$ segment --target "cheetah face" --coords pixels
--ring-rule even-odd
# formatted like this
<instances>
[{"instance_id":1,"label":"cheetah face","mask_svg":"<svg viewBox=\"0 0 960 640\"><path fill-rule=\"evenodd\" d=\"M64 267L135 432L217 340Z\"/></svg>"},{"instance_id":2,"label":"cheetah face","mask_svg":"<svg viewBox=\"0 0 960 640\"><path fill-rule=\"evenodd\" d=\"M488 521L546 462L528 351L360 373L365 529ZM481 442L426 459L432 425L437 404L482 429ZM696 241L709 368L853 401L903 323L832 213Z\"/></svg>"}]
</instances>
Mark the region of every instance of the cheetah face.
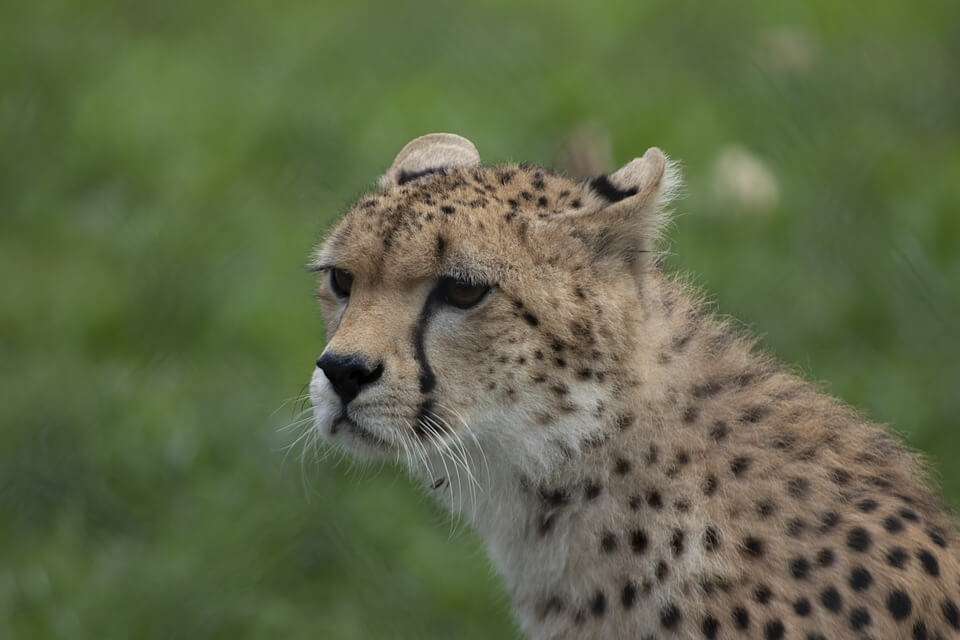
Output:
<instances>
[{"instance_id":1,"label":"cheetah face","mask_svg":"<svg viewBox=\"0 0 960 640\"><path fill-rule=\"evenodd\" d=\"M484 441L497 444L506 455L542 455L544 440L575 443L586 437L587 415L602 413L637 377L623 356L635 350L639 292L659 218L658 211L673 184L673 173L663 154L654 148L615 173L580 184L538 168L516 166L484 167L471 142L450 134L432 134L409 142L380 181L379 191L361 198L336 226L318 250L310 266L319 273L318 297L327 329L327 343L311 379L310 390L318 432L358 455L423 456L435 450Z\"/></svg>"}]
</instances>

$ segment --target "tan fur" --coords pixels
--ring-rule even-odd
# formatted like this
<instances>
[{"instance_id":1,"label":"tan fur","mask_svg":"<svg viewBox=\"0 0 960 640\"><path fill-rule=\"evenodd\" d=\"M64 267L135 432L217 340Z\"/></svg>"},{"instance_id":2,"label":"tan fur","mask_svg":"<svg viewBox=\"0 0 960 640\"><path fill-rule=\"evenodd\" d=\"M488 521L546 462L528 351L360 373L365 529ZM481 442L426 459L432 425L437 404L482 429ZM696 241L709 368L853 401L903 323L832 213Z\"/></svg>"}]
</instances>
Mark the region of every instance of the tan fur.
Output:
<instances>
[{"instance_id":1,"label":"tan fur","mask_svg":"<svg viewBox=\"0 0 960 640\"><path fill-rule=\"evenodd\" d=\"M534 638L946 638L960 635L952 614L960 604L960 541L949 515L926 483L916 460L895 437L764 356L699 300L684 283L661 272L654 251L666 204L677 184L676 170L656 148L606 178L616 201L602 195L604 184L577 183L535 166L481 167L472 143L443 134L412 142L386 173L379 192L362 197L330 234L313 261L323 276L318 293L327 323L328 352L356 354L383 364L384 374L346 407L347 423L322 371L310 383L319 431L356 454L403 458L428 489L477 528L504 579L524 631ZM493 287L478 306L464 310L427 303L438 279L447 275ZM334 296L325 274L331 266L351 271L355 279L349 301ZM423 393L423 363L416 358L417 327L436 386ZM400 175L440 168L399 185Z\"/></svg>"}]
</instances>

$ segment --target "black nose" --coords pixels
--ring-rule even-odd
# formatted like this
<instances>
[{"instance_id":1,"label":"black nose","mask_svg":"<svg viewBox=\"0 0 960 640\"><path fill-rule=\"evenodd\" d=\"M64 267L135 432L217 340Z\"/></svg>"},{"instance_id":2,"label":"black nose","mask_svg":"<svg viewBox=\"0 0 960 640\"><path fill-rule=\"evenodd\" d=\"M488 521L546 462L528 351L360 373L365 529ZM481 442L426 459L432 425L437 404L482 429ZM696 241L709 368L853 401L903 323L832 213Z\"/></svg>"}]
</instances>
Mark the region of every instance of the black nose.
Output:
<instances>
[{"instance_id":1,"label":"black nose","mask_svg":"<svg viewBox=\"0 0 960 640\"><path fill-rule=\"evenodd\" d=\"M321 368L345 406L355 398L363 387L374 382L380 378L383 372L383 365L379 363L373 368L369 367L361 357L354 355L345 355L333 353L325 353L316 360L317 367Z\"/></svg>"}]
</instances>

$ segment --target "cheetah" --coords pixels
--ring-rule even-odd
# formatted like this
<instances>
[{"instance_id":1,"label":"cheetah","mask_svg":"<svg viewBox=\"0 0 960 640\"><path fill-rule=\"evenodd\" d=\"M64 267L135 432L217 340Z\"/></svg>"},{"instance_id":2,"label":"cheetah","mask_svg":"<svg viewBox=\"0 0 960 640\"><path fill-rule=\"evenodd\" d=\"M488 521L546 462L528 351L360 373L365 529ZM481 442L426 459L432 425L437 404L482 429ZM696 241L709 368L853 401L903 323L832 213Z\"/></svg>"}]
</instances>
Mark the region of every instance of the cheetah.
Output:
<instances>
[{"instance_id":1,"label":"cheetah","mask_svg":"<svg viewBox=\"0 0 960 640\"><path fill-rule=\"evenodd\" d=\"M504 583L523 633L532 638L747 639L960 638L960 538L948 510L930 487L922 464L895 436L755 349L755 341L712 309L682 277L667 273L656 247L680 178L676 166L656 147L611 174L577 182L547 169L523 164L484 166L472 142L452 134L430 134L407 143L372 192L359 198L311 257L328 340L309 383L316 429L323 438L359 457L403 460L418 483L479 533Z\"/></svg>"}]
</instances>

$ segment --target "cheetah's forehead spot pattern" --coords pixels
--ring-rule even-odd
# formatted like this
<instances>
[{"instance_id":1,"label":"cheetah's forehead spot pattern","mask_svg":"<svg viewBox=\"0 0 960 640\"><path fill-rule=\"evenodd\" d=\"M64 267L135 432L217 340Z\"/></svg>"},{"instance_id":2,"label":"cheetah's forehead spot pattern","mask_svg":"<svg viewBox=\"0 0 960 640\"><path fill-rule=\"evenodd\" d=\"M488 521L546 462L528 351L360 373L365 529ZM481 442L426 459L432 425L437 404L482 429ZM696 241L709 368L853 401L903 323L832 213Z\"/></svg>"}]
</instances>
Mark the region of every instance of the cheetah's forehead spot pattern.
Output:
<instances>
[{"instance_id":1,"label":"cheetah's forehead spot pattern","mask_svg":"<svg viewBox=\"0 0 960 640\"><path fill-rule=\"evenodd\" d=\"M357 270L363 270L372 256L374 260L370 275L374 280L397 269L423 276L442 267L461 242L468 242L472 254L480 253L493 261L538 253L538 260L552 267L570 263L571 255L585 252L582 240L575 239L576 228L573 224L565 233L552 232L549 241L536 241L534 235L544 222L582 208L584 189L601 194L612 202L617 200L616 187L608 182L578 183L547 169L524 165L433 168L399 174L397 184L382 191L362 196L332 232L323 253L337 256L334 262L354 261ZM438 235L444 238L444 251L436 250ZM586 267L586 257L578 259Z\"/></svg>"}]
</instances>

